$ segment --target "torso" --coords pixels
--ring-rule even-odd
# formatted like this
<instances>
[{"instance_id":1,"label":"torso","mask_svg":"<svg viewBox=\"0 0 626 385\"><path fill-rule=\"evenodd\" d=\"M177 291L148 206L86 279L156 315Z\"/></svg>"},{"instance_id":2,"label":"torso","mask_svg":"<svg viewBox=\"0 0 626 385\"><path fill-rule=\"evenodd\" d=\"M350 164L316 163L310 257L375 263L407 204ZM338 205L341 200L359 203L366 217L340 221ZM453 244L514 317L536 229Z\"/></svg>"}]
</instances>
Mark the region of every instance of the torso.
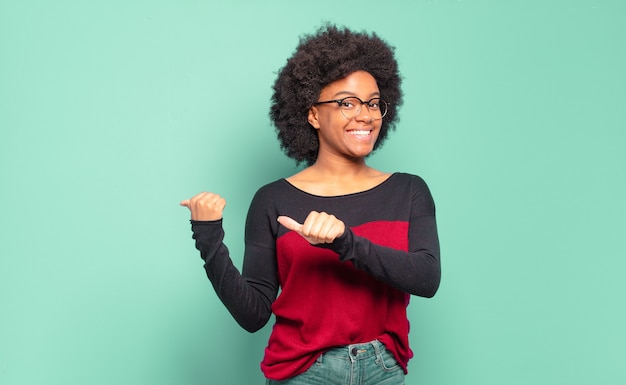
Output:
<instances>
[{"instance_id":1,"label":"torso","mask_svg":"<svg viewBox=\"0 0 626 385\"><path fill-rule=\"evenodd\" d=\"M275 219L279 215L286 215L302 223L311 210L325 211L341 218L354 235L352 246L355 250L362 250L370 242L375 245L406 252L411 248L410 225L411 215L421 215L420 197L427 196L425 184L415 176L399 173L392 174L378 173L349 188L333 188L333 184L323 180L322 188L317 188L300 175L268 184L259 190L251 206L247 235L247 246L268 254L268 260L275 264L281 292L271 306L276 320L261 367L268 378L287 379L310 366L322 351L332 347L377 339L390 349L404 368L412 355L408 340L409 325L406 316L408 294L392 287L371 275L356 268L352 262L342 262L335 251L313 246L296 233L281 226Z\"/></svg>"}]
</instances>

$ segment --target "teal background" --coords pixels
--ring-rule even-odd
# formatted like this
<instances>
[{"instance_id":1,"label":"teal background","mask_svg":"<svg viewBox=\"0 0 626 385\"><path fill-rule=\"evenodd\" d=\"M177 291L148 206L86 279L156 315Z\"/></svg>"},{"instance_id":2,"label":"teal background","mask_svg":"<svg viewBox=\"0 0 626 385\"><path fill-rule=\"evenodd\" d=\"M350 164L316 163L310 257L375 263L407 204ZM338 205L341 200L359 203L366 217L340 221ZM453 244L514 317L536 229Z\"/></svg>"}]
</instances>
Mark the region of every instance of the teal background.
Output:
<instances>
[{"instance_id":1,"label":"teal background","mask_svg":"<svg viewBox=\"0 0 626 385\"><path fill-rule=\"evenodd\" d=\"M298 170L280 151L268 115L272 81L303 33L313 32L326 20L357 29L373 30L396 47L404 79L405 101L398 129L369 161L376 169L417 173L427 180L437 202L444 275L439 293L432 299L413 298L409 310L413 358L406 384L474 385L507 384L626 384L625 233L626 200L626 3L619 1L314 1L16 1L0 0L0 385L61 384L263 384L258 366L271 327L251 335L239 328L214 294L192 242L187 210L178 206L179 201L203 190L217 191L229 201L225 214L226 241L237 265L241 266L244 216L256 188Z\"/></svg>"}]
</instances>

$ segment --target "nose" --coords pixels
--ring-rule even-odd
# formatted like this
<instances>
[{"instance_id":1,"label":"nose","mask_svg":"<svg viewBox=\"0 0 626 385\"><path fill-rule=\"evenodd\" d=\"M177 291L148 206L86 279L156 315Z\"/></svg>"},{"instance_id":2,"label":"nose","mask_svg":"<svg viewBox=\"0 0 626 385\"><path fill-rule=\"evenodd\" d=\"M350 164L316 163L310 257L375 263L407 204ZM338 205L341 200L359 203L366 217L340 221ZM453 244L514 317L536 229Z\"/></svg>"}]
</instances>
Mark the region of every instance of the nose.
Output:
<instances>
[{"instance_id":1,"label":"nose","mask_svg":"<svg viewBox=\"0 0 626 385\"><path fill-rule=\"evenodd\" d=\"M355 119L360 120L367 121L371 122L375 119L370 116L369 104L368 106L367 102L362 102L360 108L360 110L356 116Z\"/></svg>"}]
</instances>

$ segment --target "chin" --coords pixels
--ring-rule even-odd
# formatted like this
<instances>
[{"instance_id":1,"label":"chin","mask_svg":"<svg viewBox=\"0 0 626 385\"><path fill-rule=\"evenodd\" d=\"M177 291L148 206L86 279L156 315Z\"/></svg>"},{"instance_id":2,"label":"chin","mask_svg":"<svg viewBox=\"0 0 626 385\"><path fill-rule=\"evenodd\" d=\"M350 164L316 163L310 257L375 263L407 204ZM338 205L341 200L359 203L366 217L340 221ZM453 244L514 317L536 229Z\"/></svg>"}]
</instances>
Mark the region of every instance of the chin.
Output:
<instances>
[{"instance_id":1,"label":"chin","mask_svg":"<svg viewBox=\"0 0 626 385\"><path fill-rule=\"evenodd\" d=\"M372 148L368 150L354 151L350 156L355 159L362 159L367 157L373 152L373 148Z\"/></svg>"}]
</instances>

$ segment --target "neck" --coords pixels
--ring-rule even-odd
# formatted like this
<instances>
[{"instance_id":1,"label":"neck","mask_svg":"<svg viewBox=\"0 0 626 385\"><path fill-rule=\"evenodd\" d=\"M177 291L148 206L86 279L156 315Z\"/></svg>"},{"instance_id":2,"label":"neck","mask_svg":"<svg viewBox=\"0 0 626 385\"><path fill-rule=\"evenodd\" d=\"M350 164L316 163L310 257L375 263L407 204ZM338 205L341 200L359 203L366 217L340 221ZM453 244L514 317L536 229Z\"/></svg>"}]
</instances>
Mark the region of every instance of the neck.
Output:
<instances>
[{"instance_id":1,"label":"neck","mask_svg":"<svg viewBox=\"0 0 626 385\"><path fill-rule=\"evenodd\" d=\"M347 178L359 176L369 172L372 170L367 165L364 158L356 158L352 159L343 157L319 157L310 168L317 173L330 177L339 178Z\"/></svg>"},{"instance_id":2,"label":"neck","mask_svg":"<svg viewBox=\"0 0 626 385\"><path fill-rule=\"evenodd\" d=\"M367 166L363 158L326 157L318 157L317 161L313 165L286 179L298 188L311 194L322 196L338 196L367 190L379 184L391 174L384 173Z\"/></svg>"}]
</instances>

